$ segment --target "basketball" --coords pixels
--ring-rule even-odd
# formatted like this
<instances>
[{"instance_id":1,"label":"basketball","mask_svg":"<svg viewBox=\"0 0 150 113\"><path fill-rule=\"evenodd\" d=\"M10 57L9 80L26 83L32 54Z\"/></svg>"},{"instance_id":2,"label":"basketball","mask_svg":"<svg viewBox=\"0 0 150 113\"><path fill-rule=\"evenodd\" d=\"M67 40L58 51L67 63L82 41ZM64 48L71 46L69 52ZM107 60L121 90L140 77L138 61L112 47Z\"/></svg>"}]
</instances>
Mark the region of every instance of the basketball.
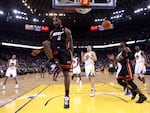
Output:
<instances>
[{"instance_id":1,"label":"basketball","mask_svg":"<svg viewBox=\"0 0 150 113\"><path fill-rule=\"evenodd\" d=\"M104 20L102 23L102 27L106 30L107 29L111 29L112 27L112 25L110 21L108 20Z\"/></svg>"}]
</instances>

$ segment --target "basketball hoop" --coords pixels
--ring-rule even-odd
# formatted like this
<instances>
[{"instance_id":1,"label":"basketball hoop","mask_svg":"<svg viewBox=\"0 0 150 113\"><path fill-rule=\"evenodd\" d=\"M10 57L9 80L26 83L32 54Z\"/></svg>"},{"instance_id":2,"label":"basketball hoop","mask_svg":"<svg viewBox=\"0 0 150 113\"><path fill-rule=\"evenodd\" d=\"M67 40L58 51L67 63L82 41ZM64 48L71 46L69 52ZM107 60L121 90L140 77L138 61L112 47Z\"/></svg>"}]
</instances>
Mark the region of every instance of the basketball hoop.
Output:
<instances>
[{"instance_id":1,"label":"basketball hoop","mask_svg":"<svg viewBox=\"0 0 150 113\"><path fill-rule=\"evenodd\" d=\"M52 0L52 7L57 9L72 8L85 8L100 9L114 9L116 6L116 1L118 0Z\"/></svg>"},{"instance_id":2,"label":"basketball hoop","mask_svg":"<svg viewBox=\"0 0 150 113\"><path fill-rule=\"evenodd\" d=\"M75 8L64 8L63 10L71 11L75 11Z\"/></svg>"},{"instance_id":3,"label":"basketball hoop","mask_svg":"<svg viewBox=\"0 0 150 113\"><path fill-rule=\"evenodd\" d=\"M90 1L92 0L79 0L80 4L83 8L78 8L74 9L77 10L75 11L81 14L86 14L92 10L91 8L86 8L90 5Z\"/></svg>"}]
</instances>

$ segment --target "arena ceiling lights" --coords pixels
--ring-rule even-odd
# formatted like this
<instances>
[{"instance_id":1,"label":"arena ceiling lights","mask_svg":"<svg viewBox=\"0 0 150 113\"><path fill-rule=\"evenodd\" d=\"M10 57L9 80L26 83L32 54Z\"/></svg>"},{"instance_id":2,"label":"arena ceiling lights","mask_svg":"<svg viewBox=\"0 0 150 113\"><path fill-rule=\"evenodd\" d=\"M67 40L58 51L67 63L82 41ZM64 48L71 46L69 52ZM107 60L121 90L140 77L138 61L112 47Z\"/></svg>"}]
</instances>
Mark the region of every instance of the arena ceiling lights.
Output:
<instances>
[{"instance_id":1,"label":"arena ceiling lights","mask_svg":"<svg viewBox=\"0 0 150 113\"><path fill-rule=\"evenodd\" d=\"M1 9L0 11L0 15L4 15L4 13Z\"/></svg>"},{"instance_id":2,"label":"arena ceiling lights","mask_svg":"<svg viewBox=\"0 0 150 113\"><path fill-rule=\"evenodd\" d=\"M116 47L120 45L120 43L116 43L114 44L101 45L96 45L92 47L94 48L103 48ZM128 44L135 44L135 41L127 41L129 42L125 42Z\"/></svg>"},{"instance_id":3,"label":"arena ceiling lights","mask_svg":"<svg viewBox=\"0 0 150 113\"><path fill-rule=\"evenodd\" d=\"M134 11L135 15L137 13L140 13L146 11L150 9L150 5L146 6L148 7L139 8L135 10Z\"/></svg>"},{"instance_id":4,"label":"arena ceiling lights","mask_svg":"<svg viewBox=\"0 0 150 113\"><path fill-rule=\"evenodd\" d=\"M27 13L14 9L13 12L15 14L25 15L26 17Z\"/></svg>"},{"instance_id":5,"label":"arena ceiling lights","mask_svg":"<svg viewBox=\"0 0 150 113\"><path fill-rule=\"evenodd\" d=\"M58 16L62 17L67 15L64 13L46 13L45 15L51 17Z\"/></svg>"},{"instance_id":6,"label":"arena ceiling lights","mask_svg":"<svg viewBox=\"0 0 150 113\"><path fill-rule=\"evenodd\" d=\"M110 18L111 20L116 19L122 18L125 12L125 10L120 10L118 11L114 11L111 17ZM134 14L140 13L143 12L150 10L150 5L146 6L148 7L139 8L134 10ZM96 22L101 22L106 18L107 18L106 16L105 18L97 19L93 20Z\"/></svg>"},{"instance_id":7,"label":"arena ceiling lights","mask_svg":"<svg viewBox=\"0 0 150 113\"><path fill-rule=\"evenodd\" d=\"M35 18L33 18L33 22L39 22L39 19Z\"/></svg>"},{"instance_id":8,"label":"arena ceiling lights","mask_svg":"<svg viewBox=\"0 0 150 113\"><path fill-rule=\"evenodd\" d=\"M18 44L10 43L2 42L2 46L6 46L15 47L25 48L32 49L42 49L44 47L42 46L34 46L28 45Z\"/></svg>"},{"instance_id":9,"label":"arena ceiling lights","mask_svg":"<svg viewBox=\"0 0 150 113\"><path fill-rule=\"evenodd\" d=\"M21 48L36 49L41 49L44 47L42 46L34 46L28 45L18 44L10 43L2 42L2 46L18 47ZM113 43L115 44L111 44L99 45L93 45L93 48L98 49L102 49L114 47L117 47L121 44L119 43ZM134 41L136 40L132 41L128 41L126 42L129 46L130 45L137 43L140 43L148 41L150 41L150 39L146 40L147 39L141 39L143 40L138 40ZM75 49L82 48L87 48L87 46L74 46Z\"/></svg>"},{"instance_id":10,"label":"arena ceiling lights","mask_svg":"<svg viewBox=\"0 0 150 113\"><path fill-rule=\"evenodd\" d=\"M32 14L37 11L35 10L37 9L33 9L28 3L27 5L27 0L22 0L22 4L28 9L29 9Z\"/></svg>"},{"instance_id":11,"label":"arena ceiling lights","mask_svg":"<svg viewBox=\"0 0 150 113\"><path fill-rule=\"evenodd\" d=\"M41 49L44 47L42 46L34 46L28 45L18 44L10 43L2 42L2 46L6 46L15 47L25 48L32 49ZM114 43L114 44L100 45L94 45L93 48L100 49L102 49L112 47L116 47L120 45L120 43ZM88 46L77 46L79 47L75 46L73 47L76 48L85 48ZM136 42L134 41L128 41L127 44L133 44Z\"/></svg>"},{"instance_id":12,"label":"arena ceiling lights","mask_svg":"<svg viewBox=\"0 0 150 113\"><path fill-rule=\"evenodd\" d=\"M13 11L13 15L14 14L16 19L28 20L27 13L14 9Z\"/></svg>"}]
</instances>

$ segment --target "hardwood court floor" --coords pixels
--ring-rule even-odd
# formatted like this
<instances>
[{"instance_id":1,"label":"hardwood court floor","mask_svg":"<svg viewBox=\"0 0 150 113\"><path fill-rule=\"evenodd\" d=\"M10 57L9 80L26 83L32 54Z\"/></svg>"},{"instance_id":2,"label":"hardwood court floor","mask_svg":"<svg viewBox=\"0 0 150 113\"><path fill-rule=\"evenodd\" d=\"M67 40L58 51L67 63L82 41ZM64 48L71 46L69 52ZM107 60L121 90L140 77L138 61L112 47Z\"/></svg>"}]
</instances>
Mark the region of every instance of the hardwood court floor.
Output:
<instances>
[{"instance_id":1,"label":"hardwood court floor","mask_svg":"<svg viewBox=\"0 0 150 113\"><path fill-rule=\"evenodd\" d=\"M38 74L27 75L19 76L18 80L20 88L17 90L14 89L14 81L11 79L9 79L6 90L1 90L0 95L0 113L150 113L150 107L149 109L150 103L150 76L146 76L147 88L147 89L142 91L146 94L147 98L148 96L147 101L146 101L142 104L137 104L136 101L138 100L138 96L133 100L131 102L131 95L126 96L124 93L123 88L117 84L115 80L115 76L110 74L106 72L102 73L98 72L96 76L96 92L94 97L90 97L89 95L90 91L90 86L88 81L86 77L84 75L82 85L80 85L76 83L76 79L73 81L71 81L70 96L70 108L68 109L64 109L63 107L64 89L63 83L63 79L62 75L60 75L57 82L53 82L52 80L52 76L50 76L46 74L44 79L40 78L40 75ZM135 78L135 82L137 83L140 88L141 86L141 82L139 81ZM0 79L1 84L2 86L2 83L3 79Z\"/></svg>"}]
</instances>

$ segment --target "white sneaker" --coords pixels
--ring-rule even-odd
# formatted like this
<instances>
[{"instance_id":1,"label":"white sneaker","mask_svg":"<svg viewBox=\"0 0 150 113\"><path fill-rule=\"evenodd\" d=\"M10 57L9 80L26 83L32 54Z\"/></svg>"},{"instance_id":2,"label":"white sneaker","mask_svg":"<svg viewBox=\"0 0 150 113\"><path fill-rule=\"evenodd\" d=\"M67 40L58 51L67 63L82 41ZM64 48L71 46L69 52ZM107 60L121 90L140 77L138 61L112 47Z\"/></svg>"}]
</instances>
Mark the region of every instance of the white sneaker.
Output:
<instances>
[{"instance_id":1,"label":"white sneaker","mask_svg":"<svg viewBox=\"0 0 150 113\"><path fill-rule=\"evenodd\" d=\"M6 85L3 85L2 90L5 90L6 89Z\"/></svg>"},{"instance_id":2,"label":"white sneaker","mask_svg":"<svg viewBox=\"0 0 150 113\"><path fill-rule=\"evenodd\" d=\"M78 77L76 82L79 83L80 80L79 79Z\"/></svg>"},{"instance_id":3,"label":"white sneaker","mask_svg":"<svg viewBox=\"0 0 150 113\"><path fill-rule=\"evenodd\" d=\"M69 108L69 97L65 96L64 99L64 108Z\"/></svg>"},{"instance_id":4,"label":"white sneaker","mask_svg":"<svg viewBox=\"0 0 150 113\"><path fill-rule=\"evenodd\" d=\"M82 85L82 81L80 80L79 84Z\"/></svg>"},{"instance_id":5,"label":"white sneaker","mask_svg":"<svg viewBox=\"0 0 150 113\"><path fill-rule=\"evenodd\" d=\"M95 89L91 88L90 96L93 97L95 94Z\"/></svg>"},{"instance_id":6,"label":"white sneaker","mask_svg":"<svg viewBox=\"0 0 150 113\"><path fill-rule=\"evenodd\" d=\"M19 85L17 83L15 86L15 89L18 89L19 87Z\"/></svg>"}]
</instances>

